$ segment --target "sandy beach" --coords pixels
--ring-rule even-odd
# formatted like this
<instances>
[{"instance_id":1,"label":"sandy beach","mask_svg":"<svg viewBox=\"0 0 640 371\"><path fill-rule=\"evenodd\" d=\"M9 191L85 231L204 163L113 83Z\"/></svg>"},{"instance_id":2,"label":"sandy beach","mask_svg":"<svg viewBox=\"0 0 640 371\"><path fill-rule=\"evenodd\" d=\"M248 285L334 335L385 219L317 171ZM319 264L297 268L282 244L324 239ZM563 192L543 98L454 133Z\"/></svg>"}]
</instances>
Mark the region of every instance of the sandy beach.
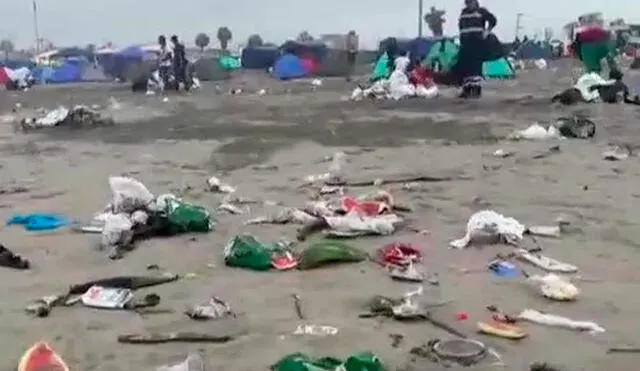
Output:
<instances>
[{"instance_id":1,"label":"sandy beach","mask_svg":"<svg viewBox=\"0 0 640 371\"><path fill-rule=\"evenodd\" d=\"M637 355L606 354L607 347L640 343L635 325L640 303L633 295L640 280L639 190L640 169L637 156L621 162L604 161L601 154L611 142L635 145L640 137L640 111L635 106L613 105L550 106L548 97L570 85L575 73L569 65L559 65L543 71L522 71L517 80L488 82L482 101L458 102L454 90L445 89L437 100L354 102L346 100L354 86L338 79L328 79L315 90L309 81L281 82L250 74L219 84L222 92L242 87L240 95L217 94L214 82L188 96L172 96L166 104L157 97L134 95L125 87L110 84L53 88L46 87L20 93L0 91L0 115L8 113L19 102L24 111L73 104L102 105L116 119L117 126L82 130L58 128L24 134L5 121L0 128L0 187L25 186L29 192L1 195L0 219L6 220L14 214L44 211L62 213L73 219L87 220L111 200L107 177L123 174L139 179L155 194L170 192L214 210L223 196L205 191L205 181L212 174L235 186L241 196L281 202L288 206L303 206L310 194L298 187L307 175L326 172L329 163L322 159L339 151L347 152L346 174L356 176L411 172L464 175L469 179L425 184L408 192L399 185L383 186L397 198L415 209L409 216L414 227L431 231L426 235L403 231L390 236L353 239L347 242L371 253L388 242L410 242L424 250L424 271L439 274L440 287L425 285L425 299L453 301L432 311L434 316L498 350L509 370L526 370L532 362L550 362L566 370L632 370ZM121 260L113 261L95 247L98 237L63 229L42 235L2 223L0 243L31 261L33 268L26 272L0 267L0 279L5 283L0 295L2 370L14 369L21 354L37 340L48 340L74 370L117 371L151 370L191 351L200 351L211 370L248 371L264 370L285 355L296 352L343 357L367 349L378 354L391 371L407 366L411 347L452 336L426 323L404 323L357 318L365 301L373 295L400 295L416 286L392 281L381 267L371 262L333 266L310 271L260 272L224 267L223 248L238 233L251 233L265 241L295 238L297 225L244 225L244 221L265 211L263 206L252 206L245 215L219 214L212 233L146 240ZM581 297L574 303L556 303L543 298L523 281L498 278L485 271L489 258L513 248L501 245L452 251L447 243L462 236L469 216L482 209L491 209L527 224L551 224L559 215L569 219L576 230L557 239L537 238L547 255L579 266ZM161 307L174 313L140 315L131 312L96 310L84 307L56 308L48 318L32 318L23 309L32 299L66 290L70 284L117 275L145 275L149 264L190 277L142 291L161 295ZM226 344L127 345L116 342L118 334L185 330L229 331L228 323L194 322L182 313L186 305L204 302L213 294L225 299L243 318L231 324L238 338ZM515 313L527 308L599 323L607 332L595 335L525 323L529 338L516 342L476 335L476 322L488 318L488 304ZM598 127L592 140L506 141L509 132L578 112L588 114ZM291 334L300 322L334 326L340 331L331 337L295 336ZM297 320L291 300L293 292L300 296L308 321ZM559 144L560 152L535 160L535 154ZM442 366L426 362L415 366L414 370L437 370ZM491 155L499 149L515 152L511 158L499 158ZM399 347L392 348L390 333L405 337ZM466 321L455 319L460 310L469 313ZM355 188L346 191L354 195L372 188ZM479 365L474 369L491 369L495 366ZM254 94L264 87L266 96Z\"/></svg>"}]
</instances>

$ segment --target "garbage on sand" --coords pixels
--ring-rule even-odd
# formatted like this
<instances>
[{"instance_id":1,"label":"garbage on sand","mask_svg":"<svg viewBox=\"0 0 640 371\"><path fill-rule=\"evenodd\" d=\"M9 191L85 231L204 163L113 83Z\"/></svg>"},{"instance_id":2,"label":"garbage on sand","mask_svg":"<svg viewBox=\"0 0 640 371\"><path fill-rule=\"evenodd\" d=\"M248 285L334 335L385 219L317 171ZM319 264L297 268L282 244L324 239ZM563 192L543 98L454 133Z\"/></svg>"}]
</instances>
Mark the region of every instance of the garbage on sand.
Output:
<instances>
[{"instance_id":1,"label":"garbage on sand","mask_svg":"<svg viewBox=\"0 0 640 371\"><path fill-rule=\"evenodd\" d=\"M189 353L182 362L172 365L164 365L157 368L156 367L156 371L205 371L205 366L204 361L200 355L196 353Z\"/></svg>"},{"instance_id":2,"label":"garbage on sand","mask_svg":"<svg viewBox=\"0 0 640 371\"><path fill-rule=\"evenodd\" d=\"M338 241L325 240L320 242L315 243L301 251L299 255L299 261L298 268L302 270L313 269L330 264L356 262L364 261L368 258L368 254L362 250Z\"/></svg>"},{"instance_id":3,"label":"garbage on sand","mask_svg":"<svg viewBox=\"0 0 640 371\"><path fill-rule=\"evenodd\" d=\"M578 116L571 117L561 117L557 119L555 123L543 126L542 124L538 123L533 124L526 129L513 132L508 137L508 139L515 140L542 140L566 138L585 139L595 137L596 127L595 123L587 118Z\"/></svg>"},{"instance_id":4,"label":"garbage on sand","mask_svg":"<svg viewBox=\"0 0 640 371\"><path fill-rule=\"evenodd\" d=\"M39 342L31 346L21 357L17 369L19 371L55 370L58 371L70 371L69 367L60 355L46 342Z\"/></svg>"},{"instance_id":5,"label":"garbage on sand","mask_svg":"<svg viewBox=\"0 0 640 371\"><path fill-rule=\"evenodd\" d=\"M69 224L69 221L61 215L48 213L32 213L34 214L14 215L5 223L8 225L23 225L26 230L31 231L38 231L53 230Z\"/></svg>"},{"instance_id":6,"label":"garbage on sand","mask_svg":"<svg viewBox=\"0 0 640 371\"><path fill-rule=\"evenodd\" d=\"M545 313L531 309L524 309L517 317L518 320L528 321L533 323L555 327L559 327L581 331L590 332L588 333L595 334L605 332L605 329L593 322L585 321L578 321L568 318L556 315Z\"/></svg>"},{"instance_id":7,"label":"garbage on sand","mask_svg":"<svg viewBox=\"0 0 640 371\"><path fill-rule=\"evenodd\" d=\"M293 334L296 335L302 335L325 336L332 336L338 334L338 328L331 326L327 326L308 324L299 324Z\"/></svg>"},{"instance_id":8,"label":"garbage on sand","mask_svg":"<svg viewBox=\"0 0 640 371\"><path fill-rule=\"evenodd\" d=\"M224 193L228 194L236 192L236 188L224 183L218 178L214 176L212 176L207 180L207 184L209 188L209 191L213 192Z\"/></svg>"},{"instance_id":9,"label":"garbage on sand","mask_svg":"<svg viewBox=\"0 0 640 371\"><path fill-rule=\"evenodd\" d=\"M550 299L560 301L569 301L576 300L580 292L577 287L564 278L553 274L548 274L544 276L534 275L527 277L529 281L537 285L538 285L540 291L543 296Z\"/></svg>"},{"instance_id":10,"label":"garbage on sand","mask_svg":"<svg viewBox=\"0 0 640 371\"><path fill-rule=\"evenodd\" d=\"M410 262L406 267L395 266L390 267L390 277L395 280L401 281L412 282L423 282L425 279L425 274L415 268L414 264Z\"/></svg>"},{"instance_id":11,"label":"garbage on sand","mask_svg":"<svg viewBox=\"0 0 640 371\"><path fill-rule=\"evenodd\" d=\"M119 343L134 344L157 344L175 342L184 342L217 343L225 343L234 340L234 337L230 335L217 335L208 333L192 332L167 332L165 333L130 334L118 335L117 340Z\"/></svg>"},{"instance_id":12,"label":"garbage on sand","mask_svg":"<svg viewBox=\"0 0 640 371\"><path fill-rule=\"evenodd\" d=\"M158 304L160 299L157 295L153 294L147 295L140 301L134 302L131 298L130 292L143 288L171 282L178 280L179 276L168 272L159 276L119 276L95 280L73 285L65 293L56 295L50 295L39 298L25 308L26 312L40 317L44 317L48 316L52 309L57 306L70 306L82 300L82 296L86 295L85 299L89 305L94 304L98 307L104 308L117 309L154 306ZM97 288L89 296L88 294L92 288Z\"/></svg>"},{"instance_id":13,"label":"garbage on sand","mask_svg":"<svg viewBox=\"0 0 640 371\"><path fill-rule=\"evenodd\" d=\"M116 124L112 118L104 116L101 113L86 106L78 105L71 109L61 106L53 110L47 112L44 116L38 117L24 118L20 123L22 130L26 131L31 130L59 126L66 126L72 128L92 127L101 126L110 126Z\"/></svg>"},{"instance_id":14,"label":"garbage on sand","mask_svg":"<svg viewBox=\"0 0 640 371\"><path fill-rule=\"evenodd\" d=\"M391 298L383 296L375 296L367 303L366 308L369 311L360 315L361 318L370 318L380 316L393 318L397 320L423 320L427 318L428 314L426 307L416 300L418 297L423 295L423 287L419 286L416 290L406 292L401 298Z\"/></svg>"},{"instance_id":15,"label":"garbage on sand","mask_svg":"<svg viewBox=\"0 0 640 371\"><path fill-rule=\"evenodd\" d=\"M24 270L29 269L31 265L28 260L6 248L4 245L0 244L0 266L5 267Z\"/></svg>"},{"instance_id":16,"label":"garbage on sand","mask_svg":"<svg viewBox=\"0 0 640 371\"><path fill-rule=\"evenodd\" d=\"M110 258L121 258L123 249L129 247L136 240L159 236L168 236L190 232L205 233L211 230L216 221L204 207L186 202L172 194L163 194L156 197L140 182L131 177L109 177L109 183L112 193L112 200L103 213L98 214L90 224L91 230L101 226L101 248L110 249Z\"/></svg>"},{"instance_id":17,"label":"garbage on sand","mask_svg":"<svg viewBox=\"0 0 640 371\"><path fill-rule=\"evenodd\" d=\"M336 370L349 371L385 371L386 369L379 357L374 352L362 352L350 356L345 360L332 357L318 357L312 356L302 353L291 354L284 357L274 364L270 366L270 370L275 371L318 371L325 370L332 371Z\"/></svg>"},{"instance_id":18,"label":"garbage on sand","mask_svg":"<svg viewBox=\"0 0 640 371\"><path fill-rule=\"evenodd\" d=\"M409 97L417 97L430 99L439 96L439 89L423 67L416 67L410 77L407 72L410 62L409 57L401 56L395 59L394 64L395 68L387 80L382 79L375 81L369 88L358 87L351 93L351 100L359 101L365 98L389 99L398 100Z\"/></svg>"},{"instance_id":19,"label":"garbage on sand","mask_svg":"<svg viewBox=\"0 0 640 371\"><path fill-rule=\"evenodd\" d=\"M299 265L299 260L294 256L293 252L286 243L282 242L271 244L266 244L260 241L255 237L249 234L242 234L235 237L228 242L224 249L224 261L227 266L245 268L258 271L266 271L272 268L279 270L286 270L294 268Z\"/></svg>"},{"instance_id":20,"label":"garbage on sand","mask_svg":"<svg viewBox=\"0 0 640 371\"><path fill-rule=\"evenodd\" d=\"M622 161L627 159L632 156L632 149L627 145L621 145L617 146L612 146L603 152L603 159L610 161Z\"/></svg>"},{"instance_id":21,"label":"garbage on sand","mask_svg":"<svg viewBox=\"0 0 640 371\"><path fill-rule=\"evenodd\" d=\"M494 211L488 210L483 210L472 215L467 224L465 237L450 242L450 246L454 248L464 248L474 243L497 243L501 242L513 245L518 245L522 239L526 228L514 218L504 216Z\"/></svg>"},{"instance_id":22,"label":"garbage on sand","mask_svg":"<svg viewBox=\"0 0 640 371\"><path fill-rule=\"evenodd\" d=\"M422 261L422 253L411 244L399 243L389 243L378 249L376 256L378 263L384 266L390 265L397 266L406 266L412 263L416 263Z\"/></svg>"},{"instance_id":23,"label":"garbage on sand","mask_svg":"<svg viewBox=\"0 0 640 371\"><path fill-rule=\"evenodd\" d=\"M507 323L499 321L493 320L488 321L481 321L477 323L478 332L484 334L507 339L515 340L519 340L524 338L529 335L519 326L515 324L511 323Z\"/></svg>"},{"instance_id":24,"label":"garbage on sand","mask_svg":"<svg viewBox=\"0 0 640 371\"><path fill-rule=\"evenodd\" d=\"M577 266L557 260L538 253L532 253L525 249L517 249L516 252L516 257L520 260L528 263L546 271L550 272L567 274L570 273L575 273L579 270Z\"/></svg>"},{"instance_id":25,"label":"garbage on sand","mask_svg":"<svg viewBox=\"0 0 640 371\"><path fill-rule=\"evenodd\" d=\"M205 304L192 305L186 308L185 314L190 318L196 320L215 320L230 317L235 317L235 314L229 304L220 298L214 296L210 298L209 302Z\"/></svg>"}]
</instances>

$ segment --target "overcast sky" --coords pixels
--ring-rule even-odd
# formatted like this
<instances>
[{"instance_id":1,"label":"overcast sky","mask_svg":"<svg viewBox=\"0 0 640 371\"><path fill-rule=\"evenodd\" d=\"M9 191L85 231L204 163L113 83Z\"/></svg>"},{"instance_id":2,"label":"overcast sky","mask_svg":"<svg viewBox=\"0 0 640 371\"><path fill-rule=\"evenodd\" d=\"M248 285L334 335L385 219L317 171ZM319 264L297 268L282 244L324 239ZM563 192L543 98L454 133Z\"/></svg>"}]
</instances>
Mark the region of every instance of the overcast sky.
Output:
<instances>
[{"instance_id":1,"label":"overcast sky","mask_svg":"<svg viewBox=\"0 0 640 371\"><path fill-rule=\"evenodd\" d=\"M159 33L177 34L191 45L197 32L205 32L214 37L218 26L227 25L232 31L236 42L244 42L249 34L260 33L266 41L281 42L305 29L314 34L340 32L355 28L364 44L371 44L385 36L415 36L417 32L417 0L192 0L37 0L40 35L61 46L99 44L109 41L122 45L153 41ZM625 18L630 23L640 20L640 4L630 0L582 0L578 1L560 0L481 0L498 18L497 34L503 39L513 38L517 13L523 13L522 24L528 33L540 32L547 25L553 27L557 36L564 24L583 13L602 11L607 20L635 13L634 18ZM4 9L0 27L0 38L11 38L20 48L34 45L34 26L31 0L0 0L0 9ZM447 11L446 33L454 33L462 0L425 0L425 9L433 5Z\"/></svg>"}]
</instances>

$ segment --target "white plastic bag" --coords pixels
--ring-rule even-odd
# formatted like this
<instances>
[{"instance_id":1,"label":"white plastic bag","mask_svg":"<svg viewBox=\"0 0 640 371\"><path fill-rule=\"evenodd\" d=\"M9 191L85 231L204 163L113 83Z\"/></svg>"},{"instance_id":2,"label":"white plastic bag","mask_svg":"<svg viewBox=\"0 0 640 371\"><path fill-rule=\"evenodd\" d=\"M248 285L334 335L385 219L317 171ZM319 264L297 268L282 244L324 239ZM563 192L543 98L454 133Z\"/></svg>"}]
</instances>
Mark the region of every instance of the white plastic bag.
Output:
<instances>
[{"instance_id":1,"label":"white plastic bag","mask_svg":"<svg viewBox=\"0 0 640 371\"><path fill-rule=\"evenodd\" d=\"M465 237L450 242L450 246L456 248L466 248L475 238L482 237L494 237L497 239L502 239L507 243L516 245L523 239L523 235L526 227L513 218L506 217L492 210L483 210L472 215L467 224Z\"/></svg>"},{"instance_id":2,"label":"white plastic bag","mask_svg":"<svg viewBox=\"0 0 640 371\"><path fill-rule=\"evenodd\" d=\"M119 214L110 214L105 216L105 223L102 232L100 246L103 248L107 248L117 246L125 246L129 244L132 238L132 231L133 223L127 214L121 213Z\"/></svg>"},{"instance_id":3,"label":"white plastic bag","mask_svg":"<svg viewBox=\"0 0 640 371\"><path fill-rule=\"evenodd\" d=\"M195 353L190 353L183 362L172 366L166 365L158 367L155 371L204 371L205 369L204 362L202 358L199 354Z\"/></svg>"},{"instance_id":4,"label":"white plastic bag","mask_svg":"<svg viewBox=\"0 0 640 371\"><path fill-rule=\"evenodd\" d=\"M431 99L436 97L439 95L439 91L437 85L433 85L429 87L425 87L425 86L420 84L416 86L415 91L416 96L421 97L428 99Z\"/></svg>"},{"instance_id":5,"label":"white plastic bag","mask_svg":"<svg viewBox=\"0 0 640 371\"><path fill-rule=\"evenodd\" d=\"M389 83L389 92L392 99L398 100L410 96L414 96L416 93L415 87L409 81L406 71L410 61L407 57L402 56L395 59L394 63L395 69L391 74L388 81Z\"/></svg>"},{"instance_id":6,"label":"white plastic bag","mask_svg":"<svg viewBox=\"0 0 640 371\"><path fill-rule=\"evenodd\" d=\"M144 209L154 200L154 196L146 187L146 186L137 180L129 177L113 176L108 178L113 197L111 205L114 213L131 213L137 209Z\"/></svg>"}]
</instances>

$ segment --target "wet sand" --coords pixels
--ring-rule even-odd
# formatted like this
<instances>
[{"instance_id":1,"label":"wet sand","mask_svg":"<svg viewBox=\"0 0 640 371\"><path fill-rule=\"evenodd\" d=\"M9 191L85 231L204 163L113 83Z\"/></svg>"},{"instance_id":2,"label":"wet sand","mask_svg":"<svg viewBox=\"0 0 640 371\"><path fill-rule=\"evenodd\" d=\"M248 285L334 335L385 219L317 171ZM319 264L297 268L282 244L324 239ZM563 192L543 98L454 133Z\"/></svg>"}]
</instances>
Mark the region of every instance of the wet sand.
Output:
<instances>
[{"instance_id":1,"label":"wet sand","mask_svg":"<svg viewBox=\"0 0 640 371\"><path fill-rule=\"evenodd\" d=\"M62 128L27 134L14 131L12 125L4 122L0 128L1 186L16 184L30 188L28 193L1 196L0 219L18 212L54 211L84 220L109 202L108 175L127 174L139 179L154 193L174 192L214 210L221 196L203 191L206 178L216 174L237 187L240 195L278 201L290 206L303 205L308 195L297 188L306 175L325 172L328 164L321 160L337 151L348 151L348 174L379 174L416 171L432 173L463 173L473 180L423 184L423 188L409 192L396 185L387 187L396 198L415 207L410 217L416 227L431 230L430 236L404 232L389 237L353 239L352 244L371 252L389 241L411 242L425 250L424 270L440 274L440 289L425 286L427 300L453 299L453 304L432 310L435 316L474 336L476 321L488 318L487 304L515 313L527 307L598 323L608 331L596 336L535 325L525 325L530 337L518 343L482 337L502 354L509 370L524 370L534 361L549 361L570 370L632 370L635 355L606 355L607 347L640 342L635 326L640 301L633 299L640 279L638 213L640 171L637 157L615 163L603 161L601 154L610 142L636 143L640 135L640 110L631 106L604 106L550 107L545 99L569 85L573 71L564 65L555 70L522 72L517 81L490 82L483 101L459 103L448 89L438 101L345 102L352 88L340 80L328 80L314 92L309 82L281 83L250 75L222 84L222 90L242 86L247 91L235 96L216 94L214 84L205 85L202 91L161 103L157 97L135 96L119 85L42 88L19 94L0 92L0 115L19 101L26 109L76 103L108 105L113 96L121 106L110 111L120 123L116 127L73 131ZM363 350L376 351L393 371L406 363L409 348L449 335L428 324L358 319L361 304L374 294L397 295L415 286L392 282L378 265L363 263L303 271L261 273L224 267L221 249L236 233L249 232L267 241L295 237L295 225L243 226L245 219L262 214L262 207L252 207L248 215L220 215L213 233L146 241L120 261L112 261L95 248L97 238L64 230L37 235L15 226L2 226L2 244L31 260L34 267L28 272L0 269L4 289L1 295L3 369L14 369L20 354L34 342L46 338L75 370L149 370L189 351L201 351L212 370L252 371L265 369L287 353L299 352L343 356ZM552 303L521 282L496 278L482 269L496 253L510 251L506 245L451 251L447 242L463 235L466 222L473 212L487 207L528 224L546 224L564 214L580 231L557 239L537 239L549 256L578 265L582 277L597 278L599 282L575 282L583 292L576 303ZM175 313L142 315L77 307L55 309L49 318L38 319L25 315L23 308L31 299L65 290L70 284L112 275L145 274L149 263L179 274L194 273L193 277L140 292L156 292L163 298L160 307L173 309ZM117 344L117 334L202 329L214 332L230 330L222 323L194 323L181 313L186 305L206 301L212 294L226 299L236 311L246 313L246 323L231 327L245 335L225 345L192 344L142 345ZM503 139L510 131L579 111L589 114L597 125L596 139L514 143ZM298 323L289 295L299 293L309 323L336 326L340 333L328 338L291 336ZM531 156L559 143L561 152L539 160ZM491 155L498 148L515 151L515 157L500 159ZM399 348L392 348L389 333L405 336ZM460 310L470 314L466 322L455 319ZM277 165L278 170L257 169L256 164ZM262 87L270 91L263 97L251 93ZM438 365L422 366L426 369L440 369Z\"/></svg>"}]
</instances>

